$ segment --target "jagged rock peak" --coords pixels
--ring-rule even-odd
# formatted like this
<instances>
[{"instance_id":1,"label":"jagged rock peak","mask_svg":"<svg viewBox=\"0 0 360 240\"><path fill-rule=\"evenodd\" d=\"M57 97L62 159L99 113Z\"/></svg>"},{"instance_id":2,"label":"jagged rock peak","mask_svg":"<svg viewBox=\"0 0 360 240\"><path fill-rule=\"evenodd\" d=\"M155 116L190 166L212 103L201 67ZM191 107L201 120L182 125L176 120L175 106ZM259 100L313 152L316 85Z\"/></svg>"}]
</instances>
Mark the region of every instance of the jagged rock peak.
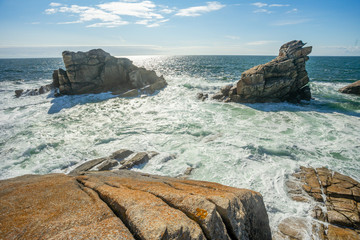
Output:
<instances>
[{"instance_id":1,"label":"jagged rock peak","mask_svg":"<svg viewBox=\"0 0 360 240\"><path fill-rule=\"evenodd\" d=\"M309 79L305 66L305 62L309 59L307 55L311 53L313 47L304 47L305 44L301 41L295 40L281 46L279 52L279 56L267 63L256 66L242 73L241 78L234 86L228 85L221 89L221 91L213 96L212 99L244 103L267 102L279 102L284 101L295 102L299 102L302 100L310 100L311 98L310 88L307 86Z\"/></svg>"}]
</instances>

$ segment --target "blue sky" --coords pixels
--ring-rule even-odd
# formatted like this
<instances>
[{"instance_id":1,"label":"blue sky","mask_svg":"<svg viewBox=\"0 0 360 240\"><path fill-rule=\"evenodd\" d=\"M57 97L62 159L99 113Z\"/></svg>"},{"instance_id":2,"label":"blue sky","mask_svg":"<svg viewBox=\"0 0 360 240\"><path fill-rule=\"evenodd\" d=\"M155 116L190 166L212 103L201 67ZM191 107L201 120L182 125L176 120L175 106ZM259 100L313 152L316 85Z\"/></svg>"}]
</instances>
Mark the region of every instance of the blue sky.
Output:
<instances>
[{"instance_id":1,"label":"blue sky","mask_svg":"<svg viewBox=\"0 0 360 240\"><path fill-rule=\"evenodd\" d=\"M91 0L55 0L51 1L39 0L34 1L24 0L0 0L0 57L60 57L63 50L88 50L92 48L102 48L114 55L232 55L277 55L279 47L285 42L296 39L302 40L313 47L313 55L360 56L360 0L337 1L327 0L265 0L261 1L247 0L222 0L216 1L186 0Z\"/></svg>"}]
</instances>

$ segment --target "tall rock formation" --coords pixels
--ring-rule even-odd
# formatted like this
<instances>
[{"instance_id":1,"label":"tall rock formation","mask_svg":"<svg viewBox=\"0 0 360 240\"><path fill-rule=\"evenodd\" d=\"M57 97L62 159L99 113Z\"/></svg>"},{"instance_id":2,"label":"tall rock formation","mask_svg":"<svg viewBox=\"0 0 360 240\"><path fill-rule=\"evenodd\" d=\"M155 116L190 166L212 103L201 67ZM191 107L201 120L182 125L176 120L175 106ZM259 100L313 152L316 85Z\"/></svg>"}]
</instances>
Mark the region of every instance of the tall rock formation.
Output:
<instances>
[{"instance_id":1,"label":"tall rock formation","mask_svg":"<svg viewBox=\"0 0 360 240\"><path fill-rule=\"evenodd\" d=\"M235 86L226 86L217 94L212 97L215 99L244 103L267 102L278 102L283 101L298 102L301 100L310 100L311 98L310 88L306 85L309 81L308 75L305 66L305 62L309 59L307 55L311 53L313 47L304 47L305 44L301 41L294 40L281 46L278 57L269 62L268 63L256 66L242 73L241 78Z\"/></svg>"},{"instance_id":2,"label":"tall rock formation","mask_svg":"<svg viewBox=\"0 0 360 240\"><path fill-rule=\"evenodd\" d=\"M154 71L150 71L136 66L127 58L116 58L101 49L94 49L87 52L76 52L64 51L62 54L66 70L60 69L54 71L53 78L53 85L58 87L60 94L69 95L104 92L109 91L120 93L126 92L130 90L139 90L145 87L151 93L166 86L167 84L163 77L164 76L158 77Z\"/></svg>"},{"instance_id":3,"label":"tall rock formation","mask_svg":"<svg viewBox=\"0 0 360 240\"><path fill-rule=\"evenodd\" d=\"M156 176L125 170L111 172L88 172L83 175L71 176L60 174L42 175L29 175L0 181L0 236L5 239L146 239L150 240L163 239L248 239L271 240L271 234L267 215L261 194L253 191L229 187L220 184Z\"/></svg>"}]
</instances>

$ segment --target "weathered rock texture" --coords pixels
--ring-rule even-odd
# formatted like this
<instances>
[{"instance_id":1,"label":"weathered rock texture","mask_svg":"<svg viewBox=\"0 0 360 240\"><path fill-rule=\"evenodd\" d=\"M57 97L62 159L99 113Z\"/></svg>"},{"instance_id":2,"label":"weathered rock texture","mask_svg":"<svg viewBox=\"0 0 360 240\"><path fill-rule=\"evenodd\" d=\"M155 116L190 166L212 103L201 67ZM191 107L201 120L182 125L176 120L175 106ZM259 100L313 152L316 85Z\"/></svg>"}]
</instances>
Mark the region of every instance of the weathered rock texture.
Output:
<instances>
[{"instance_id":1,"label":"weathered rock texture","mask_svg":"<svg viewBox=\"0 0 360 240\"><path fill-rule=\"evenodd\" d=\"M288 190L291 197L297 201L309 201L313 198L318 202L313 209L313 217L318 221L313 221L311 233L320 239L332 240L330 239L360 239L360 183L351 178L324 168L311 168L301 167L299 172L293 174L292 178L287 183ZM286 219L280 224L279 229L281 233L291 238L298 239L304 239L295 237L306 233L306 229L303 218Z\"/></svg>"},{"instance_id":2,"label":"weathered rock texture","mask_svg":"<svg viewBox=\"0 0 360 240\"><path fill-rule=\"evenodd\" d=\"M305 66L305 62L309 59L307 55L311 53L312 47L303 47L305 44L301 41L296 41L294 40L281 46L278 57L277 57L268 63L256 66L242 73L241 78L235 86L229 85L223 87L219 93L215 94L212 98L214 99L244 103L267 102L276 102L283 101L298 102L302 100L310 100L311 96L310 89L307 85L309 81L308 75Z\"/></svg>"},{"instance_id":3,"label":"weathered rock texture","mask_svg":"<svg viewBox=\"0 0 360 240\"><path fill-rule=\"evenodd\" d=\"M360 80L359 80L340 89L339 88L339 92L343 93L352 94L360 95Z\"/></svg>"},{"instance_id":4,"label":"weathered rock texture","mask_svg":"<svg viewBox=\"0 0 360 240\"><path fill-rule=\"evenodd\" d=\"M69 176L58 174L39 176L29 175L7 180L0 181L0 235L5 239L147 239L151 240L164 239L271 239L268 218L261 195L253 191L229 187L214 183L198 181L183 180L172 178L148 175L126 170L120 170L115 172L90 172L80 176Z\"/></svg>"},{"instance_id":5,"label":"weathered rock texture","mask_svg":"<svg viewBox=\"0 0 360 240\"><path fill-rule=\"evenodd\" d=\"M87 52L76 52L64 51L62 54L66 70L60 69L54 71L53 78L54 86L58 86L60 94L69 95L91 93L96 93L110 91L121 94L131 90L135 91L142 90L151 93L157 90L164 88L167 84L163 77L158 77L154 71L150 71L136 66L127 58L116 58L101 49L94 49ZM130 96L136 96L134 94Z\"/></svg>"}]
</instances>

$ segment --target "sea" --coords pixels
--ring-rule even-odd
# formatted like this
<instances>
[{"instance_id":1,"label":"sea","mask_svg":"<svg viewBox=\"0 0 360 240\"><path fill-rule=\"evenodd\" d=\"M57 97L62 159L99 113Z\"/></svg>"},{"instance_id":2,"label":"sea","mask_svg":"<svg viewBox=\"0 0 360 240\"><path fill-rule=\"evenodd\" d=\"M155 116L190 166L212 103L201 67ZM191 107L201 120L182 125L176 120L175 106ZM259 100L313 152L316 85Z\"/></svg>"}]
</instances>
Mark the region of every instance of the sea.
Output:
<instances>
[{"instance_id":1,"label":"sea","mask_svg":"<svg viewBox=\"0 0 360 240\"><path fill-rule=\"evenodd\" d=\"M76 166L88 160L106 156L117 150L125 148L135 151L155 151L161 153L148 163L133 170L147 173L170 176L180 176L187 168L192 167L191 179L211 181L240 188L251 189L262 193L268 213L272 230L286 217L295 216L311 219L312 203L294 202L288 195L285 183L289 176L301 166L314 167L326 167L360 181L360 96L339 93L338 89L360 79L360 57L325 57L311 56L306 66L309 76L313 100L298 104L278 103L245 104L220 102L213 100L199 101L196 96L200 92L214 94L224 85L237 83L242 72L254 66L272 60L275 56L129 56L135 65L156 71L157 75L163 75L168 83L167 87L151 95L145 95L135 98L121 98L108 93L54 97L54 93L16 98L13 92L18 89L32 89L51 83L53 70L64 67L62 58L6 59L0 59L0 179L6 179L26 174L66 173Z\"/></svg>"}]
</instances>

